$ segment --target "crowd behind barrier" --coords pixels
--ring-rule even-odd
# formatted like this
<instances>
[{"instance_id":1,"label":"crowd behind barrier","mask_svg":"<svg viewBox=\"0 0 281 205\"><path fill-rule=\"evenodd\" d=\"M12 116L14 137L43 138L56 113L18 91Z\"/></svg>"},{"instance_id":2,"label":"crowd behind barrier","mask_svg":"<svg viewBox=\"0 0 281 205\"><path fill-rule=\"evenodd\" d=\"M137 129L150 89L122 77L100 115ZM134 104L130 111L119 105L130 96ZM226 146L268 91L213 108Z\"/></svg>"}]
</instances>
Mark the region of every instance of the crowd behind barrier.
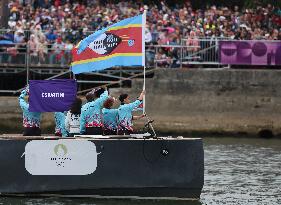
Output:
<instances>
[{"instance_id":1,"label":"crowd behind barrier","mask_svg":"<svg viewBox=\"0 0 281 205\"><path fill-rule=\"evenodd\" d=\"M188 43L189 39L182 39L178 45L169 44L167 45L154 45L146 44L146 67L167 67L176 68L186 64L219 64L218 53L218 42L223 38L205 38L203 39L196 39L197 43L193 45ZM33 43L33 35L31 38L28 42L24 43L1 44L1 39L0 42L0 64L11 64L9 65L18 64L24 65L27 63L32 66L46 66L50 67L53 65L68 67L71 63L72 54L71 51L74 45L70 42L64 43L58 40L53 44L41 43Z\"/></svg>"},{"instance_id":2,"label":"crowd behind barrier","mask_svg":"<svg viewBox=\"0 0 281 205\"><path fill-rule=\"evenodd\" d=\"M136 2L132 1L116 1L94 0L11 0L8 6L10 13L8 24L9 29L17 31L32 30L36 40L43 41L54 42L57 38L61 38L64 42L69 41L75 44L87 35L89 31L94 31L102 28L126 18L140 14L146 9L147 11L146 42L159 43L157 44L179 43L179 39L193 37L226 37L243 40L281 40L281 12L280 8L276 8L272 5L256 5L254 9L240 8L237 6L231 7L203 6L199 9L194 8L189 0L183 1L183 4L176 3L169 5L164 1L147 1L146 5L141 1Z\"/></svg>"},{"instance_id":3,"label":"crowd behind barrier","mask_svg":"<svg viewBox=\"0 0 281 205\"><path fill-rule=\"evenodd\" d=\"M0 37L0 62L16 62L12 59L21 56L33 64L53 64L68 65L71 61L71 50L80 40L89 35L94 31L102 28L126 18L137 15L147 9L147 23L145 33L147 64L165 67L178 67L184 64L209 63L218 64L218 41L222 39L249 40L281 40L281 10L269 4L265 6L258 5L253 9L239 8L238 6L230 7L205 6L200 9L194 9L190 1L180 4L168 5L165 1L153 2L145 5L141 2L121 1L114 3L108 3L108 1L93 0L89 1L63 0L11 0L8 6L9 10L8 30L0 30Z\"/></svg>"},{"instance_id":4,"label":"crowd behind barrier","mask_svg":"<svg viewBox=\"0 0 281 205\"><path fill-rule=\"evenodd\" d=\"M189 65L227 65L231 64L252 65L280 65L279 60L281 53L281 41L272 41L266 40L260 41L234 40L227 38L201 38L193 40L193 44L190 44L190 39L182 39L180 45L146 45L146 49L145 53L146 59L146 67L152 67L156 68L160 67L169 68L174 68L185 67ZM72 60L72 53L73 43L65 44L59 41L53 44L34 44L31 40L26 43L10 44L0 45L0 66L6 65L15 66L13 65L28 66L39 66L51 68L52 67L69 67ZM223 51L221 45L223 42ZM245 53L245 49L249 50ZM236 60L239 58L239 62Z\"/></svg>"}]
</instances>

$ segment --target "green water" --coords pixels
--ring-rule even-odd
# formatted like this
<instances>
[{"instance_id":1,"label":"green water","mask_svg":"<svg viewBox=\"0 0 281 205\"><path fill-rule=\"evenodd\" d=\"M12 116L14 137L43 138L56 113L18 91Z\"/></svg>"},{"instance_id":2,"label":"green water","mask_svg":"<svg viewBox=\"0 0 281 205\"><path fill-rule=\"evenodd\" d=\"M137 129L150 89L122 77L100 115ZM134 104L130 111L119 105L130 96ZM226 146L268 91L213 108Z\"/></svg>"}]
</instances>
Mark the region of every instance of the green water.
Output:
<instances>
[{"instance_id":1,"label":"green water","mask_svg":"<svg viewBox=\"0 0 281 205\"><path fill-rule=\"evenodd\" d=\"M281 205L281 139L272 139L268 140L264 139L252 138L247 139L241 138L204 138L205 166L205 179L204 186L200 201L190 201L186 202L178 201L153 201L131 200L117 200L83 199L42 198L0 198L0 205L8 205L12 204L19 205L206 205L257 205Z\"/></svg>"}]
</instances>

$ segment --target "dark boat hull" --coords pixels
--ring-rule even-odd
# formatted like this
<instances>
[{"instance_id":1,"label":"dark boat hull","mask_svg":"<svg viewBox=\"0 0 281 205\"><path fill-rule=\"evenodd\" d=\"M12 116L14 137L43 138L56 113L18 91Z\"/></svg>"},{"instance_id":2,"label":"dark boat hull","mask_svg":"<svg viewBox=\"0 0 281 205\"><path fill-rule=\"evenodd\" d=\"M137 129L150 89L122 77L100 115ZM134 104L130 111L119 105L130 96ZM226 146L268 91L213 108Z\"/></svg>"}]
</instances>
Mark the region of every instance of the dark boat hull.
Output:
<instances>
[{"instance_id":1,"label":"dark boat hull","mask_svg":"<svg viewBox=\"0 0 281 205\"><path fill-rule=\"evenodd\" d=\"M96 196L120 198L146 198L150 199L154 198L175 199L199 199L204 181L204 157L202 139L104 139L88 139L94 143L99 154L97 158L98 166L93 174L82 176L35 176L30 174L25 168L25 160L22 156L25 150L25 146L30 140L10 140L0 140L0 168L1 172L0 181L0 191L2 195L8 194L43 195L50 195L54 194L74 196Z\"/></svg>"}]
</instances>

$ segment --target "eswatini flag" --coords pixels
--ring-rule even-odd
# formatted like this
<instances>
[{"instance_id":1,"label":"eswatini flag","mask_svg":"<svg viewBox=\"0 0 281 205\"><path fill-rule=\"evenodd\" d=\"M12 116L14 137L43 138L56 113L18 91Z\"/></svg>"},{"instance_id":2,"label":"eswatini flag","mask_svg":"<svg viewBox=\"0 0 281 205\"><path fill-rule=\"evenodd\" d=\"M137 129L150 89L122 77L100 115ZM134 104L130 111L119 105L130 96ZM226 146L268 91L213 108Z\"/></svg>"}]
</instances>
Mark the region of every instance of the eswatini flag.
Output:
<instances>
[{"instance_id":1,"label":"eswatini flag","mask_svg":"<svg viewBox=\"0 0 281 205\"><path fill-rule=\"evenodd\" d=\"M125 19L119 22L101 30L97 31L84 39L72 50L73 57L73 61L71 65L72 72L75 74L86 72L103 70L110 67L119 66L144 66L144 57L145 50L144 43L144 37L145 15L141 15Z\"/></svg>"}]
</instances>

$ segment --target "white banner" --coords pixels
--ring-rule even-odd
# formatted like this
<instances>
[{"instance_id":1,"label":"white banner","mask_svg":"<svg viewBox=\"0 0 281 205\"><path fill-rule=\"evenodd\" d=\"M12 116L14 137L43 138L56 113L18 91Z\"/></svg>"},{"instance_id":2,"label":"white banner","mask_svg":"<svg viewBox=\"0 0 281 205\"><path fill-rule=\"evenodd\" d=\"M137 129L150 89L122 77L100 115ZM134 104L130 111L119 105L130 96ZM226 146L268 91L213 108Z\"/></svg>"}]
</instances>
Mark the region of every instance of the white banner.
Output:
<instances>
[{"instance_id":1,"label":"white banner","mask_svg":"<svg viewBox=\"0 0 281 205\"><path fill-rule=\"evenodd\" d=\"M25 167L28 172L33 175L87 175L92 174L96 170L97 166L97 156L96 147L94 143L90 141L84 140L80 140L62 139L60 140L34 140L27 143L25 147Z\"/></svg>"}]
</instances>

